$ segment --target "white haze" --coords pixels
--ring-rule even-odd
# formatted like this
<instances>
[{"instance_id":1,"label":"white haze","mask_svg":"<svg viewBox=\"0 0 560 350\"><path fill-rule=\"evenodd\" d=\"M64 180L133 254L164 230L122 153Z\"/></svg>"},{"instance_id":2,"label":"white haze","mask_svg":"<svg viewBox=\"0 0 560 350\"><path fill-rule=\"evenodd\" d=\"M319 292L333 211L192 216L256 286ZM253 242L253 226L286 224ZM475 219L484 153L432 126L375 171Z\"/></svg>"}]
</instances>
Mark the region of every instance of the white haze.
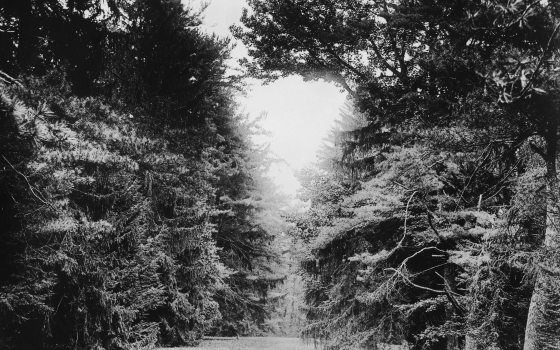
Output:
<instances>
[{"instance_id":1,"label":"white haze","mask_svg":"<svg viewBox=\"0 0 560 350\"><path fill-rule=\"evenodd\" d=\"M270 144L270 148L273 153L285 161L277 164L271 169L270 175L283 192L289 195L295 195L299 185L294 172L313 163L316 159L316 154L328 132L339 115L339 111L347 97L337 86L324 82L304 82L302 78L296 76L281 79L268 85L254 83L245 97L240 97L240 103L244 111L254 118L266 113L266 117L260 122L261 126L271 133L263 141ZM233 24L239 24L239 19L246 4L244 0L212 0L205 12L203 28L208 31L223 37L231 37L229 27ZM240 58L247 52L241 43L236 43L236 48L233 52L234 59ZM207 1L196 0L191 2L194 8L198 8Z\"/></svg>"}]
</instances>

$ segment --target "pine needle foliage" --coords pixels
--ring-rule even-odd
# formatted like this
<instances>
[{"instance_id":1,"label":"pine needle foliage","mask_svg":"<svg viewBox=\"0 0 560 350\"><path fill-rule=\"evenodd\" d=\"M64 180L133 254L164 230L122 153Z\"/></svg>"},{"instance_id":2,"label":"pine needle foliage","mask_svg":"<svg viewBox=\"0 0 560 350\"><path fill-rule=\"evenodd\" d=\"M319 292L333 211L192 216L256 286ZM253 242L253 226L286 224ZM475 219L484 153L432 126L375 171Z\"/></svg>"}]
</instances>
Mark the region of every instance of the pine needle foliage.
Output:
<instances>
[{"instance_id":1,"label":"pine needle foliage","mask_svg":"<svg viewBox=\"0 0 560 350\"><path fill-rule=\"evenodd\" d=\"M265 321L270 310L267 293L284 277L276 272L273 200L262 201L263 191L274 192L265 186L263 159L256 160L247 121L237 113L234 96L242 90L237 78L226 75L229 41L200 32L201 14L175 0L108 1L106 6L93 2L28 1L0 6L0 38L9 52L0 57L1 120L0 141L0 210L2 266L0 272L0 348L15 349L140 349L167 346L196 345L205 334L256 334L267 329ZM73 51L72 41L80 41L80 50ZM45 42L35 40L35 35L43 36Z\"/></svg>"},{"instance_id":2,"label":"pine needle foliage","mask_svg":"<svg viewBox=\"0 0 560 350\"><path fill-rule=\"evenodd\" d=\"M303 334L322 341L326 349L403 347L417 349L537 349L558 346L558 332L552 331L556 313L558 226L558 87L559 11L555 1L379 1L355 0L333 1L273 1L251 0L235 35L248 46L251 57L243 62L254 76L271 79L292 74L331 81L347 92L357 111L352 116L363 123L335 131L330 149L319 170L303 174L303 198L311 204L307 214L294 217L294 235L307 245L309 252L302 262L307 278L308 325Z\"/></svg>"}]
</instances>

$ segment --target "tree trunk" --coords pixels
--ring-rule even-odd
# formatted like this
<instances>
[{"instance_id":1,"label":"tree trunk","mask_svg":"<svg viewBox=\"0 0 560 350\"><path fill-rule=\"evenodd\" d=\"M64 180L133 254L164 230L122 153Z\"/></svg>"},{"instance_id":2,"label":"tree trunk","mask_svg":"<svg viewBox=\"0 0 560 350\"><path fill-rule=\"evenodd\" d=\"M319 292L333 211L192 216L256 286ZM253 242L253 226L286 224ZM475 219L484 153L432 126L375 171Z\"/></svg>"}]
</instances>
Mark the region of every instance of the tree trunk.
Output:
<instances>
[{"instance_id":1,"label":"tree trunk","mask_svg":"<svg viewBox=\"0 0 560 350\"><path fill-rule=\"evenodd\" d=\"M547 334L543 332L543 328L547 323L547 309L550 305L554 294L550 289L550 283L559 276L552 277L545 271L560 271L558 264L553 261L544 261L537 267L538 271L529 309L525 332L524 350L541 350L545 349L545 343L558 342L560 329L553 332L557 334ZM555 252L560 246L560 230L559 193L559 184L556 166L556 161L558 153L557 147L558 137L558 121L552 123L547 139L547 147L545 155L546 167L546 222L545 237L542 250L546 253Z\"/></svg>"},{"instance_id":2,"label":"tree trunk","mask_svg":"<svg viewBox=\"0 0 560 350\"><path fill-rule=\"evenodd\" d=\"M451 266L447 265L444 270L444 282L449 290L450 293L454 293L456 290L456 285L455 281L456 277L456 270ZM460 346L459 337L453 334L447 336L447 341L446 350L459 350ZM452 303L448 303L446 306L446 316L447 320L452 320L455 316L458 311Z\"/></svg>"},{"instance_id":3,"label":"tree trunk","mask_svg":"<svg viewBox=\"0 0 560 350\"><path fill-rule=\"evenodd\" d=\"M539 350L538 333L538 329L539 321L542 319L543 313L542 314L545 299L543 293L541 286L542 284L542 274L539 273L535 285L529 308L528 315L525 332L524 350Z\"/></svg>"},{"instance_id":4,"label":"tree trunk","mask_svg":"<svg viewBox=\"0 0 560 350\"><path fill-rule=\"evenodd\" d=\"M467 350L477 350L477 344L475 339L472 335L468 335L468 333L465 337L465 345L464 349Z\"/></svg>"}]
</instances>

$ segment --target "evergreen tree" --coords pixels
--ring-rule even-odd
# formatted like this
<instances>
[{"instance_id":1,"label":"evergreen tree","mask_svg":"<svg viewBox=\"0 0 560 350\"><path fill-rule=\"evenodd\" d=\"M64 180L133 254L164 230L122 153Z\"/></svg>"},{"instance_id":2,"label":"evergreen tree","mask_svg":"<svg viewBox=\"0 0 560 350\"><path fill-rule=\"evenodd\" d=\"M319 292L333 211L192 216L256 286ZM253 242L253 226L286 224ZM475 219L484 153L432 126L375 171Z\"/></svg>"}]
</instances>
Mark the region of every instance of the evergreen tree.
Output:
<instances>
[{"instance_id":1,"label":"evergreen tree","mask_svg":"<svg viewBox=\"0 0 560 350\"><path fill-rule=\"evenodd\" d=\"M289 74L333 80L349 92L368 123L363 127L342 134L336 161L347 169L347 180L337 179L332 170L314 176L306 184L313 206L299 233L311 241L312 255L303 263L313 278L308 286L312 335L328 339L328 346L344 347L356 342L399 341L404 338L419 348L476 348L477 341L489 346L519 346L524 340L511 336L521 334L528 304L526 288L519 284L535 265L512 263L521 257L512 250L511 227L522 227L514 235L532 250L531 257L546 256L547 264L537 264L538 280L529 314L525 346L536 346L539 333L534 309L549 310L549 322L554 320L553 280L542 271L554 272L554 254L535 251L539 244L528 237L543 236L548 226L548 237L553 237L557 198L553 195L556 178L556 146L558 133L556 89L557 5L544 2L386 1L254 1L242 20L246 28L237 28L236 35L249 46L252 59L245 62L254 75L274 78ZM522 206L516 193L524 187L529 169L535 182L548 186L548 208ZM478 315L475 309L465 310L473 298L496 308L498 316ZM529 155L531 147L548 162L548 185L537 176L539 164ZM539 213L538 220L508 220L506 210ZM504 294L519 301L512 309L498 303ZM359 241L374 235L376 227L388 237L380 241ZM414 319L419 310L430 310L437 318ZM356 276L365 282L366 298L354 283ZM554 347L556 337L543 329L542 337ZM487 286L495 282L504 287L495 295ZM367 155L367 165L357 163L355 155ZM475 326L483 317L484 332ZM389 227L382 226L384 219L392 220ZM340 261L350 258L352 263L340 265ZM389 324L395 332L382 328ZM357 177L354 169L363 169ZM515 324L506 320L517 317Z\"/></svg>"},{"instance_id":2,"label":"evergreen tree","mask_svg":"<svg viewBox=\"0 0 560 350\"><path fill-rule=\"evenodd\" d=\"M239 89L236 79L225 76L228 42L199 32L200 14L174 0L140 0L131 2L108 2L108 9L97 2L26 2L1 6L2 38L10 49L2 63L2 126L0 143L3 182L0 187L1 223L6 228L0 248L8 261L1 269L0 310L0 344L3 348L34 349L127 349L169 345L194 345L204 336L230 322L236 333L247 333L263 328L268 309L267 291L275 284L269 272L275 258L269 246L275 237L269 221L263 219L264 206L258 202L260 173L250 161L250 136L244 130L232 98ZM90 57L68 48L70 38L78 40ZM234 290L242 301L233 307L224 296ZM33 30L33 36L12 35L12 31ZM27 47L25 63L16 53ZM35 41L37 33L42 34L46 41ZM19 74L19 82L8 74ZM257 286L257 296L250 293ZM93 44L97 51L86 49ZM90 64L90 58L101 66Z\"/></svg>"},{"instance_id":3,"label":"evergreen tree","mask_svg":"<svg viewBox=\"0 0 560 350\"><path fill-rule=\"evenodd\" d=\"M66 1L46 0L48 1L24 0L20 1L4 1L0 7L0 40L3 49L0 59L0 69L11 75L30 73L41 75L56 67L65 69L74 92L79 95L93 94L97 87L96 80L101 76L107 56L105 48L107 40L110 36L109 27L118 20L121 14L121 0L110 0L105 2L86 0L76 1L70 0Z\"/></svg>"}]
</instances>

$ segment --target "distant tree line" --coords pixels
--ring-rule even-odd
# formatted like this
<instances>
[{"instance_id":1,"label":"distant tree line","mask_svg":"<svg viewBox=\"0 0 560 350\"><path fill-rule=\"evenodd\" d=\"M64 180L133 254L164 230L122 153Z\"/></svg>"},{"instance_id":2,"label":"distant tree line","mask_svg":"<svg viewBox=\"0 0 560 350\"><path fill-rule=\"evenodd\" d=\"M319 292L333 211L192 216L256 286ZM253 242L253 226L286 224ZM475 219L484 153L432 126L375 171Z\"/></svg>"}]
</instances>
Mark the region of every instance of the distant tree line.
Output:
<instances>
[{"instance_id":1,"label":"distant tree line","mask_svg":"<svg viewBox=\"0 0 560 350\"><path fill-rule=\"evenodd\" d=\"M254 76L270 80L293 74L336 82L352 100L322 157L321 168L302 172L303 198L311 203L309 212L292 215L292 235L309 249L301 261L306 283L307 326L303 334L321 341L325 349L385 348L388 343L419 349L560 349L560 222L558 164L560 109L560 4L556 1L510 0L396 0L248 0L249 6L234 34L248 46L251 57L243 62Z\"/></svg>"},{"instance_id":2,"label":"distant tree line","mask_svg":"<svg viewBox=\"0 0 560 350\"><path fill-rule=\"evenodd\" d=\"M227 74L227 61L231 47L228 41L200 31L201 14L177 0L20 0L1 2L0 13L0 349L134 349L197 344L204 335L233 335L258 334L267 330L265 321L271 309L267 293L285 277L278 272L273 213L273 189L264 176L267 153L250 143L254 126L239 113L233 97L243 88L238 77Z\"/></svg>"}]
</instances>

